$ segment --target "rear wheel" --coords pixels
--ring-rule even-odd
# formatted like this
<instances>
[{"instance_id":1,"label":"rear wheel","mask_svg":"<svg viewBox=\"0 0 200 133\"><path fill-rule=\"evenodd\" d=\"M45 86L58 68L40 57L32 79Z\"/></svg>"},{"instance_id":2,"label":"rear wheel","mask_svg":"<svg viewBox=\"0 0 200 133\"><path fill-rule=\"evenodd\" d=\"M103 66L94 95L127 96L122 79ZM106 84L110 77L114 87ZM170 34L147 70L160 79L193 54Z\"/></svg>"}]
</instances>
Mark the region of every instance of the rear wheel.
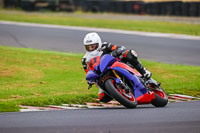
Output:
<instances>
[{"instance_id":1,"label":"rear wheel","mask_svg":"<svg viewBox=\"0 0 200 133\"><path fill-rule=\"evenodd\" d=\"M168 101L168 97L164 90L162 89L164 88L159 87L157 88L153 88L152 91L154 91L155 95L155 99L153 101L152 99L152 103L151 101L152 105L154 105L156 107L163 107L167 105Z\"/></svg>"},{"instance_id":2,"label":"rear wheel","mask_svg":"<svg viewBox=\"0 0 200 133\"><path fill-rule=\"evenodd\" d=\"M106 79L105 86L110 95L115 99L121 104L128 108L135 108L137 106L137 102L133 93L131 90L127 92L127 91L115 83L115 80L111 79L108 79L107 81Z\"/></svg>"}]
</instances>

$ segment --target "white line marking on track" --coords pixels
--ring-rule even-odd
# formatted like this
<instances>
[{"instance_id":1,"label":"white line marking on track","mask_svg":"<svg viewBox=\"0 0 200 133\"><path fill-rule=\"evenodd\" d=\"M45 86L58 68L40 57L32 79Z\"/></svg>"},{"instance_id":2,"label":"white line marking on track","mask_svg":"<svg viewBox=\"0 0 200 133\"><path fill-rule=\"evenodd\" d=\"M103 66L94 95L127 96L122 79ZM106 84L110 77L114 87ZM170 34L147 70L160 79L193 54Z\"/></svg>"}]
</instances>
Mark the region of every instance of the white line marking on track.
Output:
<instances>
[{"instance_id":1,"label":"white line marking on track","mask_svg":"<svg viewBox=\"0 0 200 133\"><path fill-rule=\"evenodd\" d=\"M200 36L185 35L181 34L165 33L146 32L136 31L119 30L115 29L96 28L89 27L73 26L66 26L58 25L42 24L30 23L18 22L4 21L0 21L0 24L16 25L21 26L27 26L38 27L51 28L62 29L77 30L90 31L99 32L116 33L124 34L135 35L145 36L154 37L161 37L168 38L179 39L196 40L200 40Z\"/></svg>"}]
</instances>

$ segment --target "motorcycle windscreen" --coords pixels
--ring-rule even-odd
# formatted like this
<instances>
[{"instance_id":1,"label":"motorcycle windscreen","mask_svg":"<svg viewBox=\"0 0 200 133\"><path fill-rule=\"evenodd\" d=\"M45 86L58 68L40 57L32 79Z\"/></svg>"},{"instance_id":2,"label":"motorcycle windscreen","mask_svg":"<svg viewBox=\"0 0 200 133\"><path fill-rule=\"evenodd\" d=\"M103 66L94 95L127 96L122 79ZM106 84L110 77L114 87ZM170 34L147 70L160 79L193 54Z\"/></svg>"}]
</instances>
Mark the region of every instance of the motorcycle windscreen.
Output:
<instances>
[{"instance_id":1,"label":"motorcycle windscreen","mask_svg":"<svg viewBox=\"0 0 200 133\"><path fill-rule=\"evenodd\" d=\"M112 65L113 63L117 61L117 59L116 59L112 56L108 54L105 54L107 55L102 56L100 62L100 70L102 74L104 71L105 71L107 67Z\"/></svg>"}]
</instances>

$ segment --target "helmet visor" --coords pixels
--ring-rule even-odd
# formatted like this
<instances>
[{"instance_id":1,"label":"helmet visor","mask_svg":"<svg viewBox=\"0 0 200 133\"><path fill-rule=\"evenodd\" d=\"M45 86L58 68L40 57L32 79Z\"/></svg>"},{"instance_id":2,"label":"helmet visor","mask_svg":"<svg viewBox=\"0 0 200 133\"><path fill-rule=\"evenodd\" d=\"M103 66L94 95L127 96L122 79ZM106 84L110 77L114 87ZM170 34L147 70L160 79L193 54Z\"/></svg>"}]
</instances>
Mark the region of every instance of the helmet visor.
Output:
<instances>
[{"instance_id":1,"label":"helmet visor","mask_svg":"<svg viewBox=\"0 0 200 133\"><path fill-rule=\"evenodd\" d=\"M95 44L87 45L85 45L85 46L86 51L90 51L89 52L96 50L98 47L98 43Z\"/></svg>"}]
</instances>

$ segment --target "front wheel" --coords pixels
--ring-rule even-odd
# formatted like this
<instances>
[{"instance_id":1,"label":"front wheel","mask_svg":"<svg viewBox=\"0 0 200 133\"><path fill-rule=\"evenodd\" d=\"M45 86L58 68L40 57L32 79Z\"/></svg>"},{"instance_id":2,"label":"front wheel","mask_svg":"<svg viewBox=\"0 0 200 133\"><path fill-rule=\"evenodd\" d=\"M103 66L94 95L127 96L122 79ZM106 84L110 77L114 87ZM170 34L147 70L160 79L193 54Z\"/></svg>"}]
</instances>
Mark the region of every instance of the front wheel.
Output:
<instances>
[{"instance_id":1,"label":"front wheel","mask_svg":"<svg viewBox=\"0 0 200 133\"><path fill-rule=\"evenodd\" d=\"M110 95L115 99L121 104L128 108L135 108L137 106L137 102L134 95L131 90L128 92L127 92L116 84L115 82L116 81L112 79L108 79L107 81L106 79L105 86Z\"/></svg>"}]
</instances>

